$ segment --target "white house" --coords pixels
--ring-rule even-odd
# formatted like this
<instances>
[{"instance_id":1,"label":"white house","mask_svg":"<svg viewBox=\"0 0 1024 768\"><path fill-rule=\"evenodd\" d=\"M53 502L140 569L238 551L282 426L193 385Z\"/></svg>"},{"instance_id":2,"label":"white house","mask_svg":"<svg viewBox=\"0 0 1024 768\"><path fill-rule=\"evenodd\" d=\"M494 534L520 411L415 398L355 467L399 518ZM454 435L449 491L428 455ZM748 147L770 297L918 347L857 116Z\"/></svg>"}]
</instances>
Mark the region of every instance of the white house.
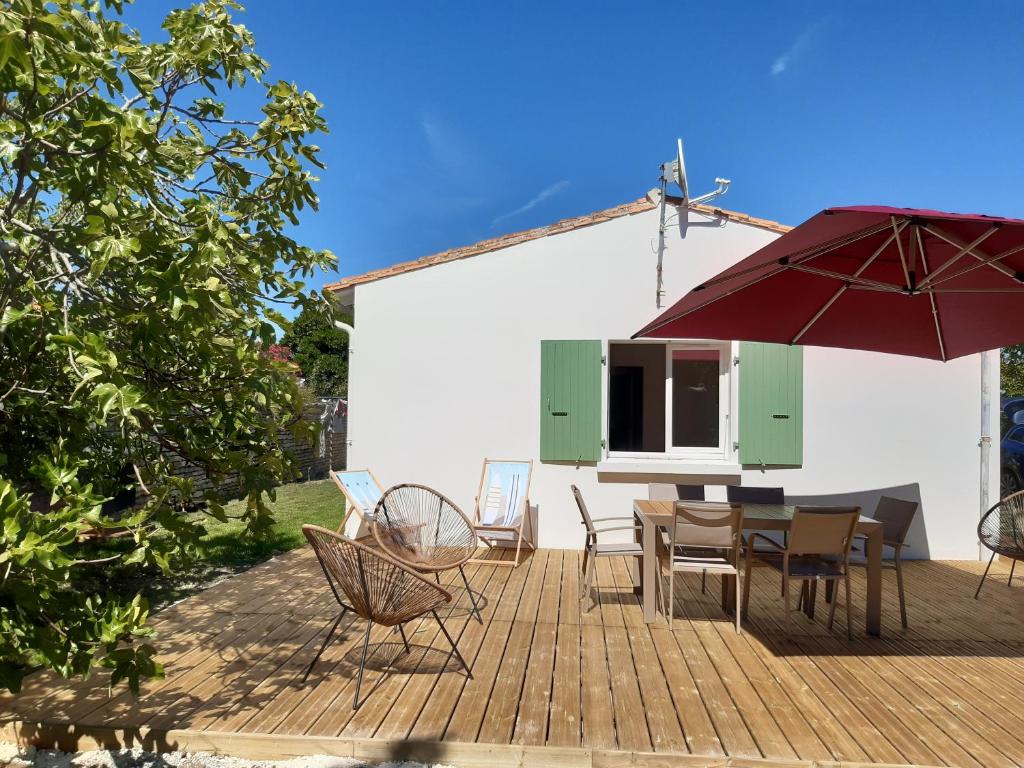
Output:
<instances>
[{"instance_id":1,"label":"white house","mask_svg":"<svg viewBox=\"0 0 1024 768\"><path fill-rule=\"evenodd\" d=\"M581 548L584 537L569 485L578 484L595 516L630 515L632 499L647 497L647 482L705 485L708 499L725 498L725 484L783 487L789 500L823 503L855 502L871 512L881 494L920 501L921 509L910 536L911 555L974 560L979 554L975 530L979 516L980 355L943 363L864 352L686 340L630 341L630 336L659 313L656 297L658 210L648 199L341 280L327 288L356 317L350 364L349 468L371 468L384 485L418 481L442 491L471 513L483 457L535 460L531 493L541 547ZM664 254L664 305L786 231L786 226L718 208L676 209ZM998 487L998 460L994 456L987 480L994 500ZM998 410L993 407L988 434L997 435Z\"/></svg>"}]
</instances>

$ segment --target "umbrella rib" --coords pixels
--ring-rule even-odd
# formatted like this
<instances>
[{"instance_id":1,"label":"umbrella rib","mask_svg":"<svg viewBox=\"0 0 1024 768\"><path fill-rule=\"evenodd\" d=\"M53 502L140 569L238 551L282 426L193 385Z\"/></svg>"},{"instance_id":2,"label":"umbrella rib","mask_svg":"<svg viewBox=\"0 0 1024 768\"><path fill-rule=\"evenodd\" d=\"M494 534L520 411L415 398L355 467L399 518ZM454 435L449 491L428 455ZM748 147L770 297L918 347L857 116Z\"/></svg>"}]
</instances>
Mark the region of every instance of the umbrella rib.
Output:
<instances>
[{"instance_id":1,"label":"umbrella rib","mask_svg":"<svg viewBox=\"0 0 1024 768\"><path fill-rule=\"evenodd\" d=\"M799 264L781 264L771 271L749 282L745 282L719 295L683 312L678 313L644 329L643 333L648 334L726 298L783 272L788 269L797 269L810 273L851 282L851 277L842 273L829 273L809 267L803 267ZM859 231L852 237L845 238L841 241L834 241L812 253L799 257L802 262L829 252L843 246L888 229L889 223L882 225L875 225ZM766 268L770 263L761 263L745 270L702 283L699 287L705 289L711 286L736 279L755 271ZM887 284L861 280L864 286L889 291L900 291L900 288ZM900 229L906 225L904 221Z\"/></svg>"},{"instance_id":2,"label":"umbrella rib","mask_svg":"<svg viewBox=\"0 0 1024 768\"><path fill-rule=\"evenodd\" d=\"M794 262L799 263L824 255L843 246L848 245L887 229L889 225L874 225L831 242L814 246L802 252L785 257L789 263L779 265L779 269L763 277L769 277L784 270L786 266L791 266ZM738 272L725 275L721 275L702 283L699 287L706 288L736 279L769 266L772 262L763 262Z\"/></svg>"},{"instance_id":3,"label":"umbrella rib","mask_svg":"<svg viewBox=\"0 0 1024 768\"><path fill-rule=\"evenodd\" d=\"M905 285L909 286L910 280L907 264L903 248L902 242L897 233L896 242L899 256L904 276ZM896 217L891 217L893 228L896 229Z\"/></svg>"},{"instance_id":4,"label":"umbrella rib","mask_svg":"<svg viewBox=\"0 0 1024 768\"><path fill-rule=\"evenodd\" d=\"M975 248L999 229L997 226L992 226L981 235L968 245L958 249L957 254L928 274L926 278L922 280L919 287L923 289L933 283L937 276L955 263L970 250ZM983 265L971 265L971 270ZM927 231L927 224L925 228Z\"/></svg>"},{"instance_id":5,"label":"umbrella rib","mask_svg":"<svg viewBox=\"0 0 1024 768\"><path fill-rule=\"evenodd\" d=\"M797 343L806 333L849 287L845 283L832 296L814 315L791 340L791 344ZM852 277L859 277L898 236L906 224L905 220L897 227L893 216L894 231L886 240L858 269Z\"/></svg>"},{"instance_id":6,"label":"umbrella rib","mask_svg":"<svg viewBox=\"0 0 1024 768\"><path fill-rule=\"evenodd\" d=\"M855 275L812 267L810 267L800 264L796 265L790 265L786 268L805 273L835 279L851 286L857 285L874 288L879 290L902 293L904 288L891 284L853 276Z\"/></svg>"},{"instance_id":7,"label":"umbrella rib","mask_svg":"<svg viewBox=\"0 0 1024 768\"><path fill-rule=\"evenodd\" d=\"M934 293L928 293L941 358L944 363L947 359L947 356L942 328ZM920 232L920 226L915 227L925 280L927 280L929 273L929 267L926 254Z\"/></svg>"},{"instance_id":8,"label":"umbrella rib","mask_svg":"<svg viewBox=\"0 0 1024 768\"><path fill-rule=\"evenodd\" d=\"M954 274L948 276L929 285L929 289L949 282L961 276L974 271L991 263L999 261L1024 250L1024 244L1006 250L995 256L987 257L984 262L975 263ZM1016 273L1012 273L1012 277L1016 280Z\"/></svg>"},{"instance_id":9,"label":"umbrella rib","mask_svg":"<svg viewBox=\"0 0 1024 768\"><path fill-rule=\"evenodd\" d=\"M941 229L933 225L924 225L929 232L944 240L955 247L964 249L965 251L984 265L990 266L1006 276L1015 277L1015 272L1005 265L999 263L998 259L1005 258L1005 254L994 258L986 254L977 252L971 247L966 245L961 241L945 232Z\"/></svg>"}]
</instances>

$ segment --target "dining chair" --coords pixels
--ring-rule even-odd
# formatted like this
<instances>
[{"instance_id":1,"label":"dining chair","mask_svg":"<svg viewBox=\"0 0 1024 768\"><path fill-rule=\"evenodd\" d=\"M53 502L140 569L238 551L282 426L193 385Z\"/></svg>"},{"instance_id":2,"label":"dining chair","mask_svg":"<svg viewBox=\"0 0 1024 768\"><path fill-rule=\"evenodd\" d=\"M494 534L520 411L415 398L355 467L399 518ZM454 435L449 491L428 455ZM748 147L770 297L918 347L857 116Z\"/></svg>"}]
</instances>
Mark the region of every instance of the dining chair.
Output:
<instances>
[{"instance_id":1,"label":"dining chair","mask_svg":"<svg viewBox=\"0 0 1024 768\"><path fill-rule=\"evenodd\" d=\"M432 574L439 584L440 572L458 569L477 620L482 624L482 616L464 571L464 566L477 551L477 536L471 521L454 502L432 488L416 484L401 484L388 489L379 500L373 514L372 533L380 547L392 557L421 573Z\"/></svg>"},{"instance_id":2,"label":"dining chair","mask_svg":"<svg viewBox=\"0 0 1024 768\"><path fill-rule=\"evenodd\" d=\"M442 607L452 602L452 595L411 568L382 552L329 530L313 525L302 525L302 531L317 557L329 586L341 609L318 652L307 668L302 679L304 684L343 619L350 611L367 621L352 708L357 709L360 704L359 696L365 667L371 629L374 624L398 628L407 654L410 650L403 626L407 622L428 614L433 616L469 678L474 676L437 612Z\"/></svg>"},{"instance_id":3,"label":"dining chair","mask_svg":"<svg viewBox=\"0 0 1024 768\"><path fill-rule=\"evenodd\" d=\"M648 498L652 501L694 501L701 502L705 501L705 485L694 485L659 483L648 483ZM702 573L701 590L703 595L706 591L706 573ZM668 539L667 532L663 532L663 545L668 547Z\"/></svg>"},{"instance_id":4,"label":"dining chair","mask_svg":"<svg viewBox=\"0 0 1024 768\"><path fill-rule=\"evenodd\" d=\"M785 496L783 487L740 486L731 485L726 486L727 500L732 503L765 504L776 504L781 505L785 504Z\"/></svg>"},{"instance_id":5,"label":"dining chair","mask_svg":"<svg viewBox=\"0 0 1024 768\"><path fill-rule=\"evenodd\" d=\"M742 536L742 507L736 504L687 502L676 502L674 523L669 532L669 545L660 563L663 572L667 570L668 590L661 588L663 608L671 630L674 616L674 573L711 573L734 578L736 587L735 620L737 633L741 633L741 589L739 568Z\"/></svg>"},{"instance_id":6,"label":"dining chair","mask_svg":"<svg viewBox=\"0 0 1024 768\"><path fill-rule=\"evenodd\" d=\"M883 544L893 549L893 565L896 575L902 625L905 630L908 626L902 564L902 551L906 544L906 539L919 507L917 502L882 496L871 518L883 524Z\"/></svg>"},{"instance_id":7,"label":"dining chair","mask_svg":"<svg viewBox=\"0 0 1024 768\"><path fill-rule=\"evenodd\" d=\"M592 587L597 557L639 557L642 564L643 552L642 545L637 541L599 543L598 537L614 531L642 531L642 526L638 525L634 518L624 516L596 518L591 517L581 492L574 483L571 489L581 516L582 522L586 530L586 537L581 574L583 578L579 596L581 607L585 598L590 595Z\"/></svg>"},{"instance_id":8,"label":"dining chair","mask_svg":"<svg viewBox=\"0 0 1024 768\"><path fill-rule=\"evenodd\" d=\"M895 570L902 628L908 628L908 623L902 565L902 551L906 544L906 539L920 504L916 502L882 496L879 501L871 518L883 525L883 545L893 548L893 558L891 563L883 562L883 567L889 567ZM826 602L833 600L834 583L828 583L826 587ZM851 559L851 565L860 566L866 565L865 561L858 559ZM812 601L811 613L813 617L813 607L814 595L813 591L804 598ZM857 554L862 550L855 544L851 551ZM856 539L864 538L858 535Z\"/></svg>"},{"instance_id":9,"label":"dining chair","mask_svg":"<svg viewBox=\"0 0 1024 768\"><path fill-rule=\"evenodd\" d=\"M791 597L790 582L795 579L802 582L802 598L806 599L810 594L810 585L818 581L833 582L843 581L845 589L845 603L848 638L852 640L851 588L849 574L851 548L860 513L860 507L798 507L794 511L786 546L782 546L763 534L753 533L746 549L746 564L743 604L743 613L747 613L749 607L750 581L755 561L781 572L783 597L785 608L785 628L788 636L790 629ZM837 599L830 601L828 628L832 629ZM768 547L758 552L753 545L758 538Z\"/></svg>"}]
</instances>

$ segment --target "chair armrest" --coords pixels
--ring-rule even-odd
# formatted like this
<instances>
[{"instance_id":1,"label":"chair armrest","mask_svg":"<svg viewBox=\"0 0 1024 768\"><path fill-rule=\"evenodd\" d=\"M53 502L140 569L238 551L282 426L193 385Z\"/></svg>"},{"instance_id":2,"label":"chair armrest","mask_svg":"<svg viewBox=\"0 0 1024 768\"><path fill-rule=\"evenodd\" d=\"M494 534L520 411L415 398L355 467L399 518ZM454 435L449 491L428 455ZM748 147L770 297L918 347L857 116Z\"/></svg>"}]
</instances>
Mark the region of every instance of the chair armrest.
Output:
<instances>
[{"instance_id":1,"label":"chair armrest","mask_svg":"<svg viewBox=\"0 0 1024 768\"><path fill-rule=\"evenodd\" d=\"M642 530L644 526L616 526L614 527L591 531L595 534L601 534L613 531L626 530Z\"/></svg>"},{"instance_id":2,"label":"chair armrest","mask_svg":"<svg viewBox=\"0 0 1024 768\"><path fill-rule=\"evenodd\" d=\"M614 517L591 518L592 522L597 523L597 522L618 521L633 521L635 517L631 516L612 516Z\"/></svg>"}]
</instances>

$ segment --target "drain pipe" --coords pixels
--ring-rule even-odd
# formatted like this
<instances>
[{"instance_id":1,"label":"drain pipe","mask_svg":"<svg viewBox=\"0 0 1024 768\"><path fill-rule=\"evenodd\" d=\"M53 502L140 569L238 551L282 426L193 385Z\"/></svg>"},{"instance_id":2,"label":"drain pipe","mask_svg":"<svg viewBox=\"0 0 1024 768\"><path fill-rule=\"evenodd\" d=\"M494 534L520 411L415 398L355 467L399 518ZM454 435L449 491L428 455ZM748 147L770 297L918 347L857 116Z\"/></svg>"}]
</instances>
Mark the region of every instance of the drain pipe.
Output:
<instances>
[{"instance_id":1,"label":"drain pipe","mask_svg":"<svg viewBox=\"0 0 1024 768\"><path fill-rule=\"evenodd\" d=\"M354 340L355 332L354 327L339 320L334 320L333 323L336 328L347 333L350 339L350 347L349 351L351 354L351 341Z\"/></svg>"},{"instance_id":2,"label":"drain pipe","mask_svg":"<svg viewBox=\"0 0 1024 768\"><path fill-rule=\"evenodd\" d=\"M981 370L980 438L979 442L980 452L980 509L979 516L985 514L989 507L990 501L989 487L990 483L990 459L992 439L990 431L990 424L992 409L992 393L991 389L992 365L992 351L983 351L980 356ZM983 558L984 552L979 541L979 559Z\"/></svg>"}]
</instances>

